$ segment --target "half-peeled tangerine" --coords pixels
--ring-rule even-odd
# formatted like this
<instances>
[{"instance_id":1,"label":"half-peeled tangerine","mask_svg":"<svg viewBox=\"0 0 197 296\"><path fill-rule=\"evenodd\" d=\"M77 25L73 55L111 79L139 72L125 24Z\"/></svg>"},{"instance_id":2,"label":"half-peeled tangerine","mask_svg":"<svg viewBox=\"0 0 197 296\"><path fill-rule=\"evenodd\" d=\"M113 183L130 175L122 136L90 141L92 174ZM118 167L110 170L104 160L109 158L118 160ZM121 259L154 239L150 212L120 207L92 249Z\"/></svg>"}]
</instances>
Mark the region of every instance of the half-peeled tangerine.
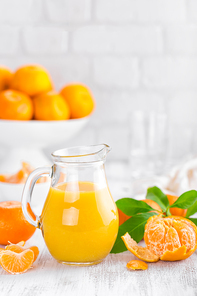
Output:
<instances>
[{"instance_id":1,"label":"half-peeled tangerine","mask_svg":"<svg viewBox=\"0 0 197 296\"><path fill-rule=\"evenodd\" d=\"M175 261L187 259L189 257L194 253L197 248L197 228L195 224L191 221L185 218L181 217L174 216L162 217L162 215L157 216L153 216L149 218L145 227L144 239L147 247L140 247L130 236L127 232L122 238L128 250L132 253L138 258L147 262L155 262L159 260L168 261Z\"/></svg>"}]
</instances>

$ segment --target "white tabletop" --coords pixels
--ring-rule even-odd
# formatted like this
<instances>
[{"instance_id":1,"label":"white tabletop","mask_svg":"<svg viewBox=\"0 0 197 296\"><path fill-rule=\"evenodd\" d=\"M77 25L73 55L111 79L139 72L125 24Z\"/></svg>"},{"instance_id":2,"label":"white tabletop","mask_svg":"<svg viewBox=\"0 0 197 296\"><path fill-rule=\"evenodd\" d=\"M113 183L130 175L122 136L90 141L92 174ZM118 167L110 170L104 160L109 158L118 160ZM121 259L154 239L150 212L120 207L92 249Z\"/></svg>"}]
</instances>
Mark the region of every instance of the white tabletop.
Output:
<instances>
[{"instance_id":1,"label":"white tabletop","mask_svg":"<svg viewBox=\"0 0 197 296\"><path fill-rule=\"evenodd\" d=\"M25 273L20 275L12 275L7 273L2 269L0 269L0 296L27 296L31 295L36 296L56 295L83 296L98 296L102 295L113 296L127 295L144 296L176 295L181 296L192 295L196 295L197 291L197 253L195 253L189 258L183 261L175 262L164 262L160 261L156 263L148 263L148 270L142 271L131 271L126 268L126 263L131 260L137 258L128 251L120 254L111 254L101 263L97 265L86 267L79 267L67 266L59 263L51 257L45 245L40 231L38 229L34 235L27 243L27 246L34 245L38 245L40 252L39 256L32 268Z\"/></svg>"},{"instance_id":2,"label":"white tabletop","mask_svg":"<svg viewBox=\"0 0 197 296\"><path fill-rule=\"evenodd\" d=\"M26 246L38 245L40 253L32 268L25 273L20 275L10 275L0 268L0 296L30 296L28 295L39 296L54 295L59 296L63 295L74 296L122 296L140 295L147 296L158 296L162 295L169 296L173 295L182 296L188 296L197 295L197 251L189 258L185 260L176 262L166 262L148 263L148 270L131 271L126 268L126 264L129 260L138 259L128 251L120 254L111 254L101 263L97 265L86 267L78 267L68 266L58 263L51 256L46 247L40 231L37 229L34 235L26 244ZM109 179L109 185L113 196L115 200L125 196L129 196L129 189L128 182L120 181L122 182L114 181Z\"/></svg>"}]
</instances>

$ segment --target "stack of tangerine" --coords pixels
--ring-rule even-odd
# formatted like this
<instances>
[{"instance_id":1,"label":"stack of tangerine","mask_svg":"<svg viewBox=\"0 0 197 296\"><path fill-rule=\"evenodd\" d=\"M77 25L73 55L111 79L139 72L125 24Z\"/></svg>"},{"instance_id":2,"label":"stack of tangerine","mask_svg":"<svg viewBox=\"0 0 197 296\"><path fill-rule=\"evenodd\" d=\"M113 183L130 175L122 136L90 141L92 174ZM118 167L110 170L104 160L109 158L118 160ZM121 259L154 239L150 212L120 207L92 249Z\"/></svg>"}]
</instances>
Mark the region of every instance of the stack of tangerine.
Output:
<instances>
[{"instance_id":1,"label":"stack of tangerine","mask_svg":"<svg viewBox=\"0 0 197 296\"><path fill-rule=\"evenodd\" d=\"M7 67L0 67L0 119L15 120L29 120L33 119L38 120L64 120L80 118L87 116L93 111L95 104L93 97L89 89L85 85L79 84L70 84L63 87L60 93L54 91L54 88L52 80L46 69L39 65L30 65L19 68L14 74Z\"/></svg>"}]
</instances>

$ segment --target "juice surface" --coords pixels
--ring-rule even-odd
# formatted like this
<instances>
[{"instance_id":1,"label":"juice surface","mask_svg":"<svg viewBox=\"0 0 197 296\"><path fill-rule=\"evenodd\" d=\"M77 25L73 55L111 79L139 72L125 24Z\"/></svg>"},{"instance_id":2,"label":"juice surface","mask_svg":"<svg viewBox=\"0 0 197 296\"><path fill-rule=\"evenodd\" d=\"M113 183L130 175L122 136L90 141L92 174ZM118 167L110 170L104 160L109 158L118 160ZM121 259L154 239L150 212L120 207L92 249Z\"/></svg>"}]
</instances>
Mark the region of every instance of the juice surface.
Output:
<instances>
[{"instance_id":1,"label":"juice surface","mask_svg":"<svg viewBox=\"0 0 197 296\"><path fill-rule=\"evenodd\" d=\"M54 188L50 188L41 216L41 227L45 242L52 256L57 260L69 263L86 263L99 261L106 257L112 248L116 238L118 230L118 214L116 206L107 187L98 190L96 184L88 182L71 182L67 183L61 184Z\"/></svg>"}]
</instances>

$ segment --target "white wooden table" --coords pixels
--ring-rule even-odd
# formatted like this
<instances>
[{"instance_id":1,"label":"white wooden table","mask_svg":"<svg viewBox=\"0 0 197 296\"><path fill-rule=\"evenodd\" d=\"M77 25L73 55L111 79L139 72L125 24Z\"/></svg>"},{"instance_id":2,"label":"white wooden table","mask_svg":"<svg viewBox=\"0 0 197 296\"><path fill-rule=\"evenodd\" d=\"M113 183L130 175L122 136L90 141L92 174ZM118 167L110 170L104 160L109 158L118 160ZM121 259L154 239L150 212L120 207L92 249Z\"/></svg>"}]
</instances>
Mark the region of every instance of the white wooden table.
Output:
<instances>
[{"instance_id":1,"label":"white wooden table","mask_svg":"<svg viewBox=\"0 0 197 296\"><path fill-rule=\"evenodd\" d=\"M86 267L77 267L62 265L52 258L45 245L40 230L36 230L35 235L25 244L27 246L38 245L40 252L39 257L33 265L32 269L25 273L20 275L13 275L7 274L4 270L0 268L0 296L44 296L48 295L59 296L63 295L74 296L122 296L140 295L147 296L158 296L163 295L168 296L172 295L183 296L190 296L197 295L197 251L189 258L183 261L175 262L164 262L160 261L156 263L148 263L148 270L142 271L131 271L126 269L126 263L131 260L137 258L128 251L120 254L111 254L101 263L97 265ZM126 182L119 183L116 181L114 185L109 181L110 187L115 200L129 194Z\"/></svg>"},{"instance_id":2,"label":"white wooden table","mask_svg":"<svg viewBox=\"0 0 197 296\"><path fill-rule=\"evenodd\" d=\"M40 255L34 264L32 269L25 273L20 275L11 275L0 269L0 295L3 296L43 296L50 295L89 296L118 296L122 295L126 296L135 295L151 296L170 295L184 296L189 295L197 295L197 251L189 258L183 261L175 262L160 262L148 264L148 270L142 271L131 271L126 269L126 263L135 258L129 251L119 254L111 254L101 263L97 265L86 267L77 267L62 265L52 258L45 245L40 231L37 229L35 234L27 243L27 245L37 245L40 251Z\"/></svg>"}]
</instances>

